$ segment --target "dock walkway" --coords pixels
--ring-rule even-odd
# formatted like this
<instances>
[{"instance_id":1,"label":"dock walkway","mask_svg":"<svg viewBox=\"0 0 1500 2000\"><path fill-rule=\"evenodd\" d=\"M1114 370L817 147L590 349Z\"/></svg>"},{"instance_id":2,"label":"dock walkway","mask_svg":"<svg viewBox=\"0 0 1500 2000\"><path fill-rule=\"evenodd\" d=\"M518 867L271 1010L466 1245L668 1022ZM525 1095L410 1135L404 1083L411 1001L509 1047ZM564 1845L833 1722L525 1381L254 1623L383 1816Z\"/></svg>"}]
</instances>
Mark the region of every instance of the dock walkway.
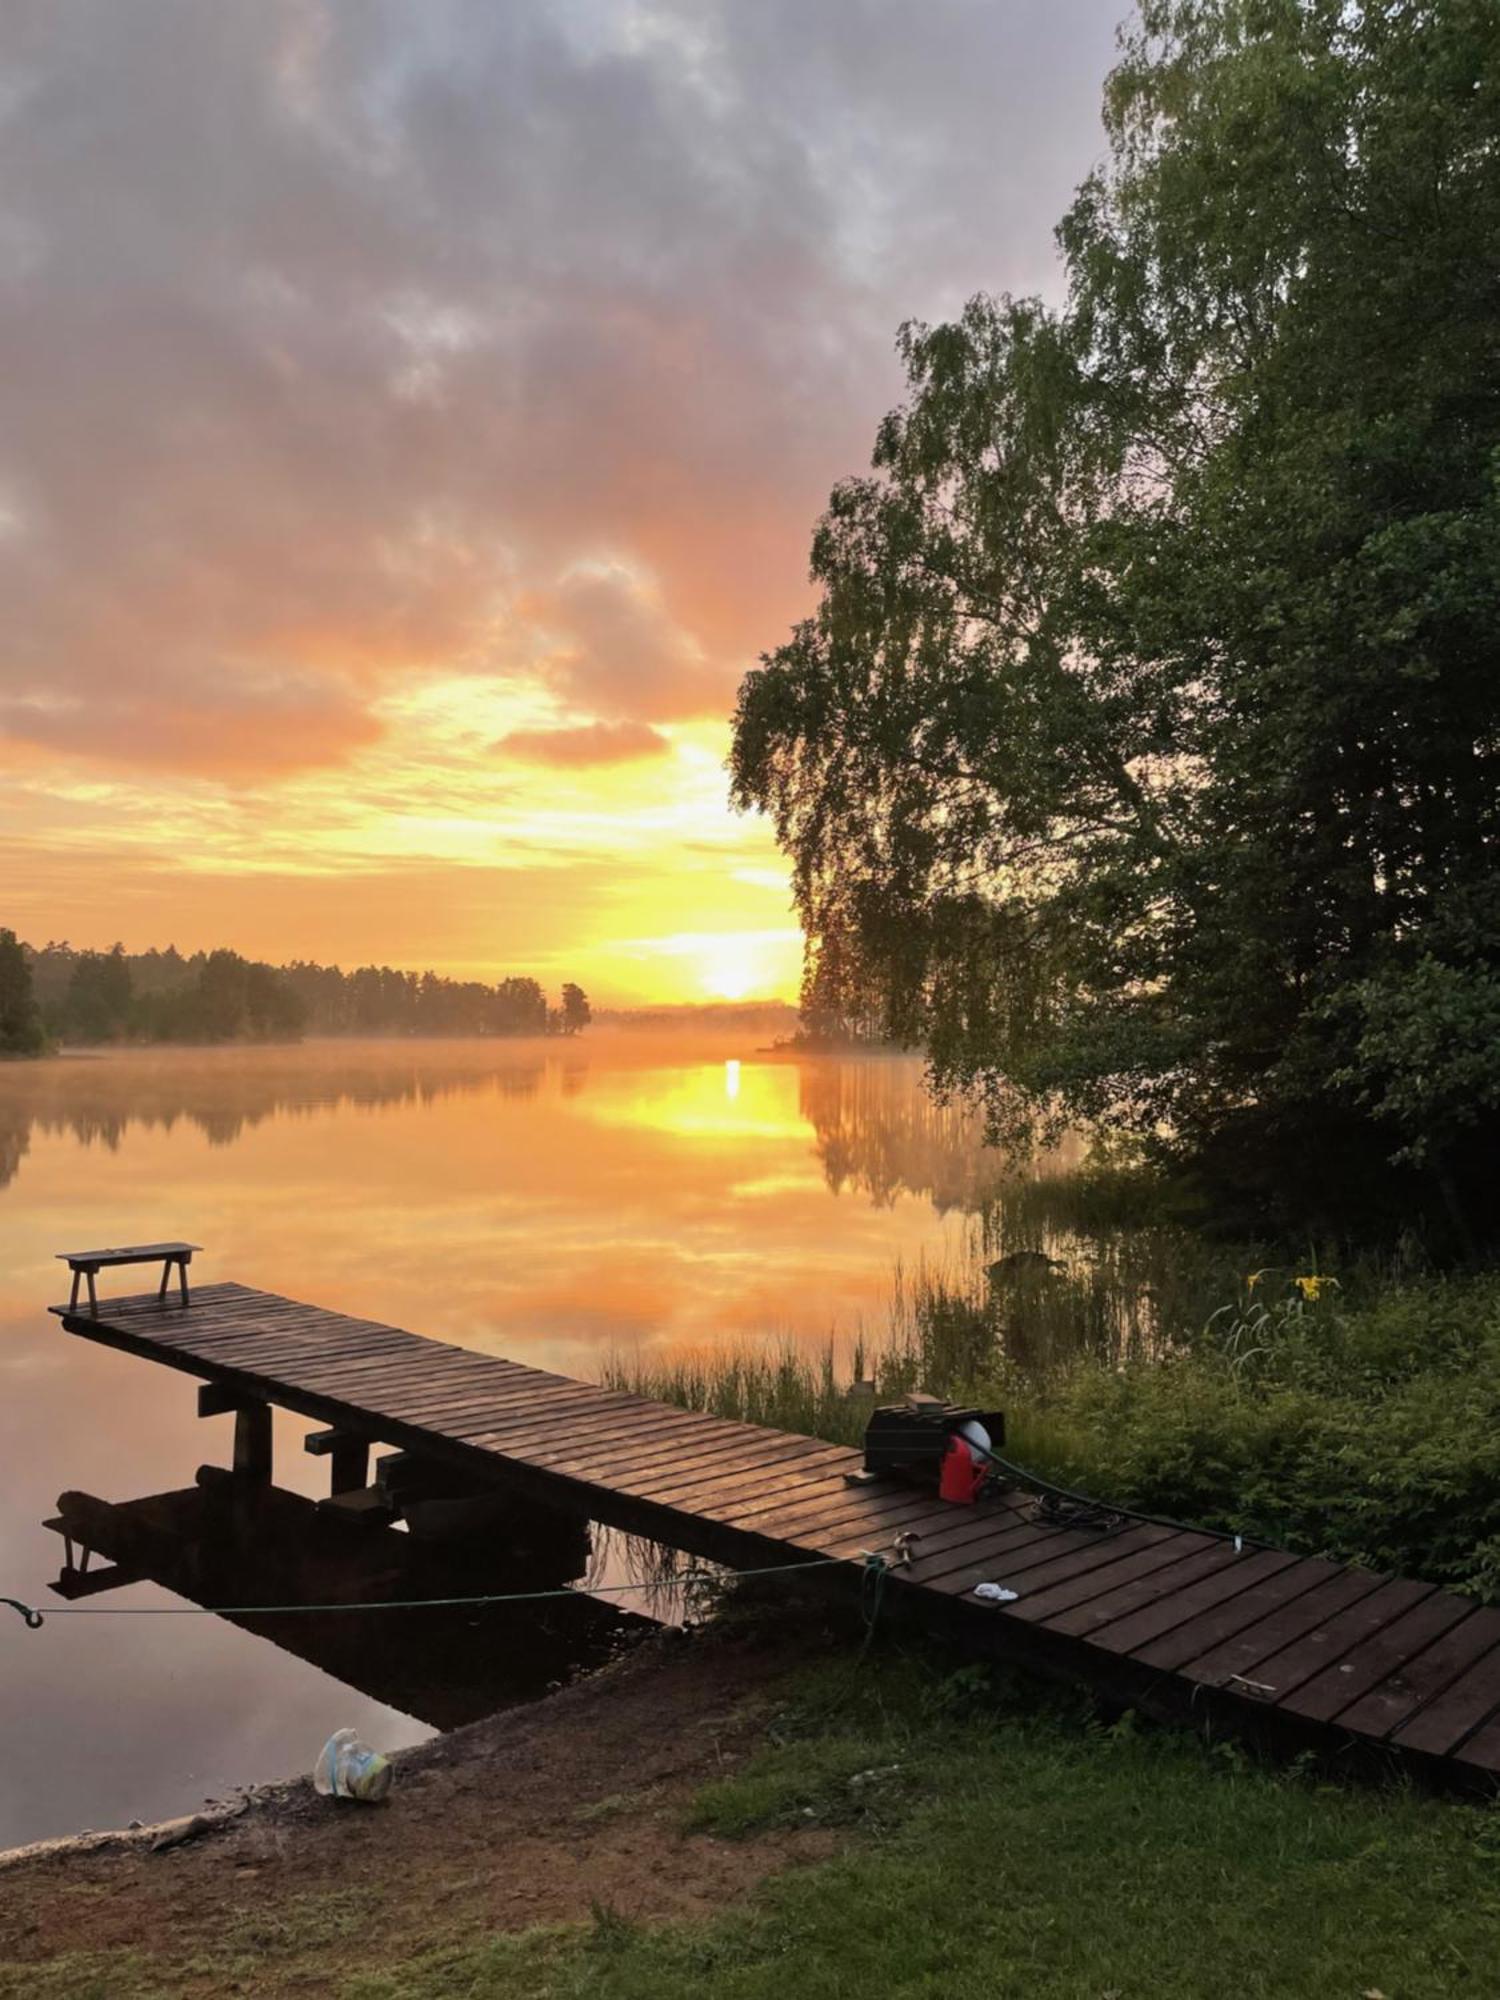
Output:
<instances>
[{"instance_id":1,"label":"dock walkway","mask_svg":"<svg viewBox=\"0 0 1500 2000\"><path fill-rule=\"evenodd\" d=\"M1491 1790L1500 1778L1500 1612L1424 1583L1266 1549L1239 1551L1223 1536L1128 1518L1103 1529L1051 1524L1022 1492L959 1508L894 1480L851 1486L862 1455L848 1448L678 1409L232 1283L196 1288L189 1305L152 1294L53 1309L69 1332L182 1371L212 1386L199 1397L202 1410L284 1408L326 1423L359 1454L376 1441L509 1482L517 1491L716 1562L743 1567L894 1551L902 1535L912 1559L889 1574L889 1602L1023 1664L1062 1674L1154 1713L1203 1718L1296 1744L1407 1763L1440 1780ZM976 1584L995 1581L1018 1594L1002 1607L973 1597ZM260 1473L269 1477L269 1416Z\"/></svg>"}]
</instances>

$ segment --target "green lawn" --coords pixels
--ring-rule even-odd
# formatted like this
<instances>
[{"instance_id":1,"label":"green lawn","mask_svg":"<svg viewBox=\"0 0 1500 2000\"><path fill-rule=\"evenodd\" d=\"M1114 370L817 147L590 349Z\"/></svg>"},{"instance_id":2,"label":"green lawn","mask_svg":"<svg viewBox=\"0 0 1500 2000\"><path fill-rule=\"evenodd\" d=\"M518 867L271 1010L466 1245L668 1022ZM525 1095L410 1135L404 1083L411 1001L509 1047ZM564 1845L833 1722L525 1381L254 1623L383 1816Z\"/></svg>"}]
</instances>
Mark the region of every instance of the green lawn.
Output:
<instances>
[{"instance_id":1,"label":"green lawn","mask_svg":"<svg viewBox=\"0 0 1500 2000\"><path fill-rule=\"evenodd\" d=\"M972 1994L990 2000L1432 2000L1500 1994L1500 1810L1332 1784L1309 1773L1257 1767L1240 1751L1121 1722L1109 1727L1051 1697L989 1681L978 1668L951 1672L890 1653L863 1666L835 1662L803 1683L765 1750L744 1771L700 1797L695 1823L730 1839L772 1824L849 1828L843 1856L772 1879L752 1903L705 1924L641 1928L606 1908L583 1933L533 1932L446 1952L387 1974L351 1979L345 2000L428 2000L514 1995L520 2000L914 2000Z\"/></svg>"}]
</instances>

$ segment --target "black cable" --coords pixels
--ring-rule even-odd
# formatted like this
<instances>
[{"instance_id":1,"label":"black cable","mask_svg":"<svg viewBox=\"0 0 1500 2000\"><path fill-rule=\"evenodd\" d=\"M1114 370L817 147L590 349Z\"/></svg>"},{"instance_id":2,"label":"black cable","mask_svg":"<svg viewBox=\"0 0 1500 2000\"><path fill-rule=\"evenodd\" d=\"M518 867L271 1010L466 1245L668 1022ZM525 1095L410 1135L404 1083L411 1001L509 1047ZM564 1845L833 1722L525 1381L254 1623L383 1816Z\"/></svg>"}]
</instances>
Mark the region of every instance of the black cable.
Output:
<instances>
[{"instance_id":1,"label":"black cable","mask_svg":"<svg viewBox=\"0 0 1500 2000\"><path fill-rule=\"evenodd\" d=\"M1007 1459L992 1449L978 1444L958 1430L951 1434L962 1438L969 1448L998 1467L1019 1484L1053 1500L1089 1513L1110 1515L1120 1520L1163 1526L1178 1532L1202 1534L1236 1543L1242 1548L1268 1549L1271 1545L1234 1532L1186 1524L1171 1518L1105 1502L1060 1486ZM1077 1525L1089 1525L1086 1520Z\"/></svg>"}]
</instances>

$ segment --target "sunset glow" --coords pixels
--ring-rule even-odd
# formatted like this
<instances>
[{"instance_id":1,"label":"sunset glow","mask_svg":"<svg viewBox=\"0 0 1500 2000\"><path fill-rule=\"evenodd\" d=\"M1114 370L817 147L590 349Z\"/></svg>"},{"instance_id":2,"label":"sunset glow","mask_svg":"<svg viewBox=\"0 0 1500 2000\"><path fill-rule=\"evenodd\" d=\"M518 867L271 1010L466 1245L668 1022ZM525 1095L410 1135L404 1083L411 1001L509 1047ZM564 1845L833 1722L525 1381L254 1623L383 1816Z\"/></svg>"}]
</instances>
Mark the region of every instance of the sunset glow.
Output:
<instances>
[{"instance_id":1,"label":"sunset glow","mask_svg":"<svg viewBox=\"0 0 1500 2000\"><path fill-rule=\"evenodd\" d=\"M917 9L595 1L384 8L239 4L185 10L148 0L139 7L21 10L6 20L0 350L9 414L0 442L0 848L1 918L32 943L231 946L250 955L583 980L597 1004L795 997L801 957L785 867L766 825L730 813L724 764L739 679L809 609L808 536L832 483L865 462L876 422L898 391L894 329L983 287L1048 288L1057 269L1047 224L1098 143L1097 90L1109 57L1114 0Z\"/></svg>"}]
</instances>

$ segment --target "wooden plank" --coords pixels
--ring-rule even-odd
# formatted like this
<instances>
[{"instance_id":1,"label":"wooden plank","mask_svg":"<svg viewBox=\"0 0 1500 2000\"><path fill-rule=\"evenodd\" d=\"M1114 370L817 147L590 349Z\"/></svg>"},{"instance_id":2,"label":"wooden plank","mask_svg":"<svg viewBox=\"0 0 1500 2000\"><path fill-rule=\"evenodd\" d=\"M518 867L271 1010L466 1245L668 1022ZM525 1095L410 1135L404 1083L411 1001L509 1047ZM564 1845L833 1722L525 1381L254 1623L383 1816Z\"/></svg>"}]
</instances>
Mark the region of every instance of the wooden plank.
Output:
<instances>
[{"instance_id":1,"label":"wooden plank","mask_svg":"<svg viewBox=\"0 0 1500 2000\"><path fill-rule=\"evenodd\" d=\"M1019 1551L1045 1544L1052 1550L1079 1545L1074 1538L1064 1542L1063 1535L1076 1536L1077 1532L1025 1523L1007 1529L997 1522L986 1536L974 1538L957 1548L949 1547L929 1555L926 1551L929 1537L942 1534L942 1523L920 1529L910 1545L912 1559L902 1572L914 1584L927 1583L931 1572L952 1566L956 1561L1004 1561Z\"/></svg>"},{"instance_id":2,"label":"wooden plank","mask_svg":"<svg viewBox=\"0 0 1500 2000\"><path fill-rule=\"evenodd\" d=\"M1392 1732L1392 1742L1399 1748L1436 1756L1451 1756L1500 1709L1500 1648L1482 1656L1445 1689Z\"/></svg>"},{"instance_id":3,"label":"wooden plank","mask_svg":"<svg viewBox=\"0 0 1500 2000\"><path fill-rule=\"evenodd\" d=\"M787 1504L828 1491L824 1484L831 1468L815 1454L767 1462L763 1465L733 1469L710 1483L677 1490L659 1488L648 1479L636 1477L624 1482L639 1499L679 1511L721 1514L742 1505L751 1506L761 1499L778 1499Z\"/></svg>"},{"instance_id":4,"label":"wooden plank","mask_svg":"<svg viewBox=\"0 0 1500 2000\"><path fill-rule=\"evenodd\" d=\"M886 1494L848 1486L838 1474L829 1474L826 1491L789 1504L774 1502L738 1503L725 1516L737 1525L754 1525L755 1532L772 1535L781 1540L803 1539L812 1543L822 1533L847 1521L872 1523L890 1518L938 1517L942 1506L935 1496L900 1487ZM707 1511L714 1511L711 1495L699 1504Z\"/></svg>"},{"instance_id":5,"label":"wooden plank","mask_svg":"<svg viewBox=\"0 0 1500 2000\"><path fill-rule=\"evenodd\" d=\"M1026 1522L1008 1526L997 1521L990 1533L927 1551L927 1530L914 1548L911 1580L930 1585L965 1567L983 1568L987 1572L1029 1555L1034 1550L1045 1547L1050 1554L1094 1546L1099 1538L1077 1529ZM933 1539L943 1535L942 1524L938 1524Z\"/></svg>"},{"instance_id":6,"label":"wooden plank","mask_svg":"<svg viewBox=\"0 0 1500 2000\"><path fill-rule=\"evenodd\" d=\"M543 1429L562 1407L573 1407L583 1421L591 1416L602 1436L606 1425L615 1430L622 1419L640 1431L649 1423L676 1431L722 1436L739 1435L740 1428L722 1420L702 1417L664 1405L602 1402L597 1391L590 1392L587 1385L573 1384L489 1407L489 1433L481 1432L482 1416L469 1419L460 1414L426 1419L449 1425L454 1431L520 1440L533 1431Z\"/></svg>"},{"instance_id":7,"label":"wooden plank","mask_svg":"<svg viewBox=\"0 0 1500 2000\"><path fill-rule=\"evenodd\" d=\"M934 1535L933 1549L954 1546L996 1527L1043 1526L1056 1525L1039 1520L1030 1504L1012 1496L1002 1499L984 1500L969 1506L957 1505L950 1507L946 1526Z\"/></svg>"},{"instance_id":8,"label":"wooden plank","mask_svg":"<svg viewBox=\"0 0 1500 2000\"><path fill-rule=\"evenodd\" d=\"M1410 1580L1383 1582L1378 1588L1257 1662L1254 1678L1275 1690L1278 1700L1405 1611L1434 1594L1434 1586Z\"/></svg>"},{"instance_id":9,"label":"wooden plank","mask_svg":"<svg viewBox=\"0 0 1500 2000\"><path fill-rule=\"evenodd\" d=\"M1435 1590L1419 1603L1368 1637L1289 1694L1277 1694L1278 1705L1287 1711L1315 1720L1333 1720L1346 1708L1471 1613L1472 1603Z\"/></svg>"},{"instance_id":10,"label":"wooden plank","mask_svg":"<svg viewBox=\"0 0 1500 2000\"><path fill-rule=\"evenodd\" d=\"M854 1539L858 1548L885 1546L896 1531L912 1528L931 1518L936 1503L916 1497L872 1506L867 1499L851 1506L846 1488L841 1496L837 1491L787 1507L784 1501L769 1505L763 1500L749 1504L729 1498L722 1509L707 1501L696 1510L702 1517L791 1546L826 1556L833 1540Z\"/></svg>"},{"instance_id":11,"label":"wooden plank","mask_svg":"<svg viewBox=\"0 0 1500 2000\"><path fill-rule=\"evenodd\" d=\"M585 1399L576 1404L578 1430L564 1442L571 1451L587 1450L597 1441L603 1450L608 1440L624 1437L641 1440L654 1435L667 1445L676 1440L695 1439L723 1447L764 1440L767 1434L721 1419L715 1419L657 1404L602 1407ZM497 1426L492 1435L511 1441L501 1449L526 1448L527 1442L547 1434L549 1424L558 1412L558 1405L549 1405L535 1417Z\"/></svg>"},{"instance_id":12,"label":"wooden plank","mask_svg":"<svg viewBox=\"0 0 1500 2000\"><path fill-rule=\"evenodd\" d=\"M924 1532L918 1547L922 1564L933 1565L943 1556L961 1557L965 1549L992 1546L999 1537L1037 1530L1035 1526L1020 1509L983 1507L961 1509L954 1507L945 1519Z\"/></svg>"},{"instance_id":13,"label":"wooden plank","mask_svg":"<svg viewBox=\"0 0 1500 2000\"><path fill-rule=\"evenodd\" d=\"M177 1349L180 1354L194 1358L200 1365L245 1374L271 1382L296 1382L343 1383L351 1379L351 1361L324 1354L307 1354L295 1349L266 1349L225 1343L216 1348L208 1345ZM398 1354L386 1354L380 1361L380 1378L389 1381L403 1364ZM373 1370L367 1379L374 1380Z\"/></svg>"},{"instance_id":14,"label":"wooden plank","mask_svg":"<svg viewBox=\"0 0 1500 2000\"><path fill-rule=\"evenodd\" d=\"M430 1428L499 1455L545 1465L549 1459L577 1455L592 1437L595 1442L652 1435L668 1442L703 1435L690 1419L673 1413L646 1421L635 1414L590 1426L588 1404L571 1405L562 1401L545 1416L522 1426L495 1427L480 1417L450 1425L433 1423Z\"/></svg>"},{"instance_id":15,"label":"wooden plank","mask_svg":"<svg viewBox=\"0 0 1500 2000\"><path fill-rule=\"evenodd\" d=\"M1234 1565L1204 1577L1173 1597L1136 1609L1101 1625L1090 1636L1092 1643L1125 1655L1152 1643L1197 1614L1231 1598L1299 1560L1280 1551L1243 1552Z\"/></svg>"},{"instance_id":16,"label":"wooden plank","mask_svg":"<svg viewBox=\"0 0 1500 2000\"><path fill-rule=\"evenodd\" d=\"M483 1402L471 1412L419 1415L407 1418L450 1436L485 1441L488 1448L507 1455L524 1454L530 1444L542 1449L559 1440L559 1426L573 1426L566 1441L573 1450L589 1435L601 1439L622 1435L640 1435L649 1426L681 1436L694 1430L691 1420L677 1413L655 1414L632 1409L602 1409L586 1392L559 1390L533 1397L509 1414ZM397 1393L385 1398L392 1415L408 1406Z\"/></svg>"},{"instance_id":17,"label":"wooden plank","mask_svg":"<svg viewBox=\"0 0 1500 2000\"><path fill-rule=\"evenodd\" d=\"M595 1467L572 1472L598 1482L614 1484L656 1504L693 1511L707 1504L711 1495L720 1506L730 1498L789 1490L789 1484L803 1485L827 1479L837 1468L817 1453L761 1453L722 1466L707 1461L687 1470L675 1470L670 1462L624 1467L618 1470Z\"/></svg>"},{"instance_id":18,"label":"wooden plank","mask_svg":"<svg viewBox=\"0 0 1500 2000\"><path fill-rule=\"evenodd\" d=\"M727 1494L750 1489L756 1480L781 1478L803 1484L841 1472L836 1447L799 1454L773 1455L722 1466L712 1473L705 1470L693 1477L659 1485L641 1478L639 1473L631 1475L641 1496L661 1503L688 1507L696 1504L696 1497L711 1486L721 1501Z\"/></svg>"},{"instance_id":19,"label":"wooden plank","mask_svg":"<svg viewBox=\"0 0 1500 2000\"><path fill-rule=\"evenodd\" d=\"M549 1387L512 1398L502 1397L484 1386L437 1395L424 1392L421 1386L392 1385L383 1391L365 1398L402 1414L405 1420L456 1436L487 1436L497 1441L507 1438L519 1443L555 1424L564 1414L580 1426L594 1425L602 1435L606 1424L614 1430L622 1417L640 1427L653 1413L624 1405L609 1404L575 1389Z\"/></svg>"},{"instance_id":20,"label":"wooden plank","mask_svg":"<svg viewBox=\"0 0 1500 2000\"><path fill-rule=\"evenodd\" d=\"M1088 1556L1097 1545L1084 1539L1077 1530L1030 1528L1021 1530L1001 1544L979 1544L936 1560L945 1573L934 1577L934 1560L919 1558L902 1573L912 1583L946 1598L966 1596L978 1582L991 1581L1009 1585L1012 1578L1051 1562Z\"/></svg>"},{"instance_id":21,"label":"wooden plank","mask_svg":"<svg viewBox=\"0 0 1500 2000\"><path fill-rule=\"evenodd\" d=\"M820 1457L832 1467L848 1457L841 1447L821 1445L814 1439L781 1438L772 1432L744 1439L723 1439L698 1435L670 1442L645 1438L621 1443L596 1453L585 1452L568 1463L593 1473L616 1470L663 1482L665 1486L691 1487L719 1473L730 1473L745 1467L791 1457Z\"/></svg>"},{"instance_id":22,"label":"wooden plank","mask_svg":"<svg viewBox=\"0 0 1500 2000\"><path fill-rule=\"evenodd\" d=\"M1335 1717L1340 1727L1375 1737L1389 1737L1445 1692L1475 1663L1492 1655L1500 1640L1500 1610L1477 1608L1426 1649L1377 1684ZM1500 1681L1495 1681L1493 1665L1487 1677L1495 1700L1500 1702Z\"/></svg>"},{"instance_id":23,"label":"wooden plank","mask_svg":"<svg viewBox=\"0 0 1500 2000\"><path fill-rule=\"evenodd\" d=\"M404 1359L416 1359L405 1344L375 1332L345 1342L333 1343L314 1330L256 1328L226 1329L209 1335L169 1343L179 1354L190 1354L214 1365L266 1370L284 1367L338 1369L341 1375L349 1378L386 1371ZM427 1366L437 1365L428 1357Z\"/></svg>"},{"instance_id":24,"label":"wooden plank","mask_svg":"<svg viewBox=\"0 0 1500 2000\"><path fill-rule=\"evenodd\" d=\"M1217 1544L1184 1556L1177 1556L1163 1569L1150 1571L1066 1608L1049 1611L1046 1616L1047 1630L1076 1637L1088 1637L1094 1630L1131 1612L1157 1603L1237 1561L1232 1548Z\"/></svg>"},{"instance_id":25,"label":"wooden plank","mask_svg":"<svg viewBox=\"0 0 1500 2000\"><path fill-rule=\"evenodd\" d=\"M1336 1566L1318 1559L1291 1559L1236 1593L1176 1624L1149 1643L1133 1648L1135 1657L1146 1664L1175 1671L1202 1652L1267 1617L1284 1611L1302 1596L1338 1573Z\"/></svg>"},{"instance_id":26,"label":"wooden plank","mask_svg":"<svg viewBox=\"0 0 1500 2000\"><path fill-rule=\"evenodd\" d=\"M1203 1536L1172 1539L1039 1588L1035 1583L1023 1589L1017 1603L1008 1607L1009 1615L1023 1622L1052 1624L1054 1619L1074 1610L1082 1611L1117 1589L1139 1587L1166 1575L1180 1585L1180 1573L1185 1563L1217 1551L1214 1539ZM1161 1587L1163 1591L1176 1587L1171 1580Z\"/></svg>"},{"instance_id":27,"label":"wooden plank","mask_svg":"<svg viewBox=\"0 0 1500 2000\"><path fill-rule=\"evenodd\" d=\"M390 1376L392 1359L402 1361L396 1375L413 1399L435 1404L487 1397L499 1411L524 1408L529 1400L586 1386L561 1378L529 1372L478 1358L462 1366L445 1354L436 1356L407 1356L405 1349L371 1359L353 1353L342 1361L335 1357L330 1364L339 1368L339 1378L351 1393L359 1393L365 1382L383 1384ZM298 1366L317 1366L317 1357L310 1353Z\"/></svg>"},{"instance_id":28,"label":"wooden plank","mask_svg":"<svg viewBox=\"0 0 1500 2000\"><path fill-rule=\"evenodd\" d=\"M1052 1554L1035 1551L1021 1553L1000 1567L1003 1573L994 1574L994 1564L972 1563L928 1585L944 1595L968 1595L979 1582L992 1581L1027 1595L1063 1582L1087 1577L1094 1571L1109 1567L1119 1581L1118 1569L1125 1558L1138 1558L1144 1566L1155 1566L1154 1553L1177 1540L1178 1531L1151 1524L1125 1529L1119 1533Z\"/></svg>"},{"instance_id":29,"label":"wooden plank","mask_svg":"<svg viewBox=\"0 0 1500 2000\"><path fill-rule=\"evenodd\" d=\"M1259 1663L1379 1588L1383 1579L1374 1572L1344 1568L1323 1582L1183 1663L1180 1671L1207 1685L1222 1685L1237 1677L1259 1678Z\"/></svg>"},{"instance_id":30,"label":"wooden plank","mask_svg":"<svg viewBox=\"0 0 1500 2000\"><path fill-rule=\"evenodd\" d=\"M279 1363L305 1373L311 1369L337 1380L349 1394L361 1394L365 1389L399 1382L411 1393L450 1393L462 1388L499 1394L516 1380L506 1372L473 1365L458 1366L445 1354L425 1354L404 1343L384 1341L373 1335L339 1344L300 1337L264 1341L246 1340L240 1359L247 1365L261 1367ZM560 1382L545 1384L550 1389L579 1386ZM227 1350L220 1350L219 1359L229 1359ZM540 1385L532 1393L545 1393Z\"/></svg>"},{"instance_id":31,"label":"wooden plank","mask_svg":"<svg viewBox=\"0 0 1500 2000\"><path fill-rule=\"evenodd\" d=\"M1035 1567L1034 1551L1048 1546L1048 1561L1066 1554L1106 1562L1119 1553L1122 1538L1132 1530L1122 1527L1102 1532L1076 1527L1047 1530L1038 1526L1029 1533L1018 1532L1013 1546L1004 1549L993 1544L970 1544L933 1559L923 1558L921 1581L948 1594L963 1594L977 1581L1008 1582L1006 1577L993 1572L997 1560L1016 1566ZM1053 1535L1060 1537L1054 1543L1048 1539ZM1160 1531L1150 1539L1160 1539Z\"/></svg>"},{"instance_id":32,"label":"wooden plank","mask_svg":"<svg viewBox=\"0 0 1500 2000\"><path fill-rule=\"evenodd\" d=\"M1500 1717L1491 1716L1450 1754L1459 1765L1490 1774L1500 1774Z\"/></svg>"}]
</instances>

